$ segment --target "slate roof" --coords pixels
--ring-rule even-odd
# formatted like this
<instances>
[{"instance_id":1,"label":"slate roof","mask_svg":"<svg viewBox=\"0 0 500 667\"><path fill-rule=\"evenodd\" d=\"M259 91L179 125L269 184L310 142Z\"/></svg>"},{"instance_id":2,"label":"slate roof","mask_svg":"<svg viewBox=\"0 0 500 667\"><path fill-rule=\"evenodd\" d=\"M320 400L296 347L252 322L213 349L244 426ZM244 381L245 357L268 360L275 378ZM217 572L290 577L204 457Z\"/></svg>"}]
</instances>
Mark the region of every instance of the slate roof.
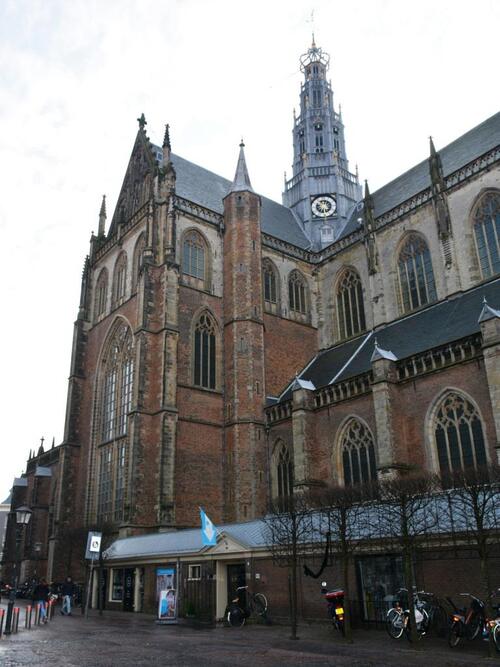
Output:
<instances>
[{"instance_id":1,"label":"slate roof","mask_svg":"<svg viewBox=\"0 0 500 667\"><path fill-rule=\"evenodd\" d=\"M161 533L118 539L104 552L103 556L107 561L141 558L182 556L189 554L198 555L211 549L202 545L200 528ZM439 534L446 534L453 530L457 532L475 532L474 518L460 497L460 493L449 491L445 493L437 493L424 505L415 508L410 530L418 526L418 533L422 534L424 525L426 533ZM381 508L387 516L387 505L374 502L364 504L363 512L359 513L351 532L354 539L367 540L390 538L399 535L399 527L380 520ZM269 546L265 521L258 519L248 522L219 526L220 531L240 543L244 549L248 548L252 550ZM311 514L310 534L305 533L305 541L313 540L323 542L326 530L332 529L327 523L327 516L319 511ZM500 528L500 506L491 494L485 497L485 520L487 529L496 529ZM398 514L396 509L394 516Z\"/></svg>"},{"instance_id":2,"label":"slate roof","mask_svg":"<svg viewBox=\"0 0 500 667\"><path fill-rule=\"evenodd\" d=\"M230 190L232 182L179 156L172 154L172 161L176 174L176 194L181 197L218 213L223 214L223 200ZM262 231L270 235L304 249L309 247L310 243L301 226L290 209L261 195L262 204L261 219Z\"/></svg>"},{"instance_id":3,"label":"slate roof","mask_svg":"<svg viewBox=\"0 0 500 667\"><path fill-rule=\"evenodd\" d=\"M500 111L440 150L439 155L441 160L445 178L462 167L500 144ZM428 158L373 193L374 213L376 218L427 188L431 185Z\"/></svg>"},{"instance_id":4,"label":"slate roof","mask_svg":"<svg viewBox=\"0 0 500 667\"><path fill-rule=\"evenodd\" d=\"M191 553L196 554L206 550L202 543L200 528L194 528L177 531L158 533L120 539L115 541L105 552L105 558L109 560L118 560L150 556L174 554L178 555ZM266 544L263 531L264 523L260 520L217 526L218 531L234 539L245 547L254 549L265 547Z\"/></svg>"},{"instance_id":5,"label":"slate roof","mask_svg":"<svg viewBox=\"0 0 500 667\"><path fill-rule=\"evenodd\" d=\"M482 312L484 296L491 308L500 309L500 277L489 282L477 286L466 292L451 296L445 300L389 323L349 341L320 352L298 376L301 379L310 381L318 388L328 385L333 379L337 382L359 375L370 370L375 338L380 348L390 351L400 360L425 351L463 338L480 331L479 318ZM293 380L280 397L280 401L291 399L291 385Z\"/></svg>"}]
</instances>

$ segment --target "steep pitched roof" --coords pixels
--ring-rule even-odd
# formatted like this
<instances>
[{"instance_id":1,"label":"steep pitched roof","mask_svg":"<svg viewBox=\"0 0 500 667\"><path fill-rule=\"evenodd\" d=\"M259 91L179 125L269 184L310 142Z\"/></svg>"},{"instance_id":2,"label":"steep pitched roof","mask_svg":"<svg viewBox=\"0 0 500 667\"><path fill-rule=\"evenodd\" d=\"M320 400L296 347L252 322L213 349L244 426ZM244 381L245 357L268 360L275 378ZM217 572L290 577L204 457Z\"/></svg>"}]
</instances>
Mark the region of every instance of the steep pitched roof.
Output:
<instances>
[{"instance_id":1,"label":"steep pitched roof","mask_svg":"<svg viewBox=\"0 0 500 667\"><path fill-rule=\"evenodd\" d=\"M223 214L223 199L231 189L232 182L173 153L171 158L176 174L176 194L181 197L218 213ZM301 248L308 248L310 244L299 223L290 209L261 195L262 207L262 215L261 226L263 232Z\"/></svg>"},{"instance_id":2,"label":"steep pitched roof","mask_svg":"<svg viewBox=\"0 0 500 667\"><path fill-rule=\"evenodd\" d=\"M466 292L452 296L445 300L403 317L379 328L374 332L370 331L356 338L332 347L319 353L297 377L312 382L317 389L331 383L348 379L369 371L371 367L371 359L374 349L375 336L379 347L384 350L389 350L400 360L425 351L466 337L480 331L479 319L483 306L483 297L495 309L500 308L500 278L496 278L488 283L477 286ZM279 399L286 400L291 398L293 379Z\"/></svg>"},{"instance_id":3,"label":"steep pitched roof","mask_svg":"<svg viewBox=\"0 0 500 667\"><path fill-rule=\"evenodd\" d=\"M500 144L500 112L494 115L452 142L439 151L445 178L462 167ZM375 216L379 216L431 186L428 158L373 193Z\"/></svg>"}]
</instances>

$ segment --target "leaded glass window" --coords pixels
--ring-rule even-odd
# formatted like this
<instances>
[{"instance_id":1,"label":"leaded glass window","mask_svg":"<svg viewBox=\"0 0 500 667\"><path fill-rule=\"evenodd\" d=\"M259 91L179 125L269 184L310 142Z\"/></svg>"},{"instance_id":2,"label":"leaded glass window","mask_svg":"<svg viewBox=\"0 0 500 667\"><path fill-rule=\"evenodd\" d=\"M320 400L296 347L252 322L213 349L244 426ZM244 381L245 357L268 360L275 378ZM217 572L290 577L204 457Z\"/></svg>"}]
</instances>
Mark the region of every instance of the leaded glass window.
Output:
<instances>
[{"instance_id":1,"label":"leaded glass window","mask_svg":"<svg viewBox=\"0 0 500 667\"><path fill-rule=\"evenodd\" d=\"M289 306L291 311L302 314L307 314L307 302L306 287L304 279L298 272L294 271L290 276L288 284L289 290Z\"/></svg>"},{"instance_id":2,"label":"leaded glass window","mask_svg":"<svg viewBox=\"0 0 500 667\"><path fill-rule=\"evenodd\" d=\"M349 270L343 276L337 288L337 313L339 329L339 338L342 339L348 338L360 333L366 329L362 286L360 278L356 272Z\"/></svg>"},{"instance_id":3,"label":"leaded glass window","mask_svg":"<svg viewBox=\"0 0 500 667\"><path fill-rule=\"evenodd\" d=\"M278 281L275 268L268 260L263 263L263 281L264 299L266 308L274 313L278 302Z\"/></svg>"},{"instance_id":4,"label":"leaded glass window","mask_svg":"<svg viewBox=\"0 0 500 667\"><path fill-rule=\"evenodd\" d=\"M500 273L500 194L491 192L482 197L475 211L474 218L474 233L481 272L483 280L491 276Z\"/></svg>"},{"instance_id":5,"label":"leaded glass window","mask_svg":"<svg viewBox=\"0 0 500 667\"><path fill-rule=\"evenodd\" d=\"M126 450L126 446L125 442L119 442L117 448L116 474L115 477L115 492L114 515L115 522L123 519L124 494L125 482L125 472Z\"/></svg>"},{"instance_id":6,"label":"leaded glass window","mask_svg":"<svg viewBox=\"0 0 500 667\"><path fill-rule=\"evenodd\" d=\"M275 466L276 484L275 491L277 495L277 502L281 510L286 510L288 506L288 499L293 495L293 463L289 448L282 442L277 445L277 449L275 455Z\"/></svg>"},{"instance_id":7,"label":"leaded glass window","mask_svg":"<svg viewBox=\"0 0 500 667\"><path fill-rule=\"evenodd\" d=\"M398 269L401 294L401 301L403 312L408 312L436 300L437 297L430 253L427 244L420 236L411 236L405 244L400 253L398 263Z\"/></svg>"},{"instance_id":8,"label":"leaded glass window","mask_svg":"<svg viewBox=\"0 0 500 667\"><path fill-rule=\"evenodd\" d=\"M182 265L183 273L194 277L201 280L205 280L206 263L206 259L205 255L206 251L205 244L202 238L198 233L192 231L185 234L183 242Z\"/></svg>"},{"instance_id":9,"label":"leaded glass window","mask_svg":"<svg viewBox=\"0 0 500 667\"><path fill-rule=\"evenodd\" d=\"M375 480L377 476L376 469L375 450L373 438L369 429L358 420L353 418L349 421L344 430L341 441L342 460L344 479L344 484L349 485L365 483Z\"/></svg>"},{"instance_id":10,"label":"leaded glass window","mask_svg":"<svg viewBox=\"0 0 500 667\"><path fill-rule=\"evenodd\" d=\"M127 434L127 417L132 405L133 371L134 367L133 353L133 339L129 328L124 324L116 329L111 342L108 346L108 351L103 360L102 377L102 411L101 434L102 442Z\"/></svg>"},{"instance_id":11,"label":"leaded glass window","mask_svg":"<svg viewBox=\"0 0 500 667\"><path fill-rule=\"evenodd\" d=\"M194 335L194 357L193 362L194 374L193 381L195 385L209 389L216 389L216 326L211 316L205 312L199 318L195 326Z\"/></svg>"},{"instance_id":12,"label":"leaded glass window","mask_svg":"<svg viewBox=\"0 0 500 667\"><path fill-rule=\"evenodd\" d=\"M471 402L456 392L450 392L442 401L437 412L435 420L435 438L440 470L443 475L458 470L481 467L487 463L482 424L478 412Z\"/></svg>"},{"instance_id":13,"label":"leaded glass window","mask_svg":"<svg viewBox=\"0 0 500 667\"><path fill-rule=\"evenodd\" d=\"M100 450L99 463L99 482L98 505L98 516L100 520L105 521L109 520L112 508L112 447L108 445Z\"/></svg>"}]
</instances>

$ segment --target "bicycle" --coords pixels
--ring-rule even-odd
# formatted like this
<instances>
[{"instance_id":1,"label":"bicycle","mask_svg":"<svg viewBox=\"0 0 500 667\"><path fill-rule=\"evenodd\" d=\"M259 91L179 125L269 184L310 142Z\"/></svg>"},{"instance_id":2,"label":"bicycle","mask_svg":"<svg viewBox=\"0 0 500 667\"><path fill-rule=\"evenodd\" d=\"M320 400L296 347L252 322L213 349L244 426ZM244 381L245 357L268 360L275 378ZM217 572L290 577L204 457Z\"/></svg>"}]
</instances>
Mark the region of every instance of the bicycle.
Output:
<instances>
[{"instance_id":1,"label":"bicycle","mask_svg":"<svg viewBox=\"0 0 500 667\"><path fill-rule=\"evenodd\" d=\"M396 605L387 611L386 622L386 628L390 637L394 639L400 639L404 632L410 641L411 640L410 623L411 623L409 608L405 609L401 606L400 602L396 601ZM433 595L422 591L419 592L415 591L413 595L415 610L415 617L419 638L426 634L429 624L429 615L426 609L426 602L420 599L419 595ZM408 595L408 589L402 588L397 591L397 596L401 593Z\"/></svg>"},{"instance_id":2,"label":"bicycle","mask_svg":"<svg viewBox=\"0 0 500 667\"><path fill-rule=\"evenodd\" d=\"M464 608L457 608L451 598L447 598L454 609L454 611L451 617L451 622L448 635L448 642L451 648L457 647L463 637L470 641L476 639L486 628L485 605L480 599L468 593L461 593L461 597L467 597L471 599L470 606L468 610Z\"/></svg>"},{"instance_id":3,"label":"bicycle","mask_svg":"<svg viewBox=\"0 0 500 667\"><path fill-rule=\"evenodd\" d=\"M263 617L267 614L268 604L265 594L259 593L252 593L248 590L249 586L241 586L236 589L237 596L233 599L228 607L226 614L227 623L232 627L241 627L245 624L246 619L250 617L253 612L259 616ZM241 594L242 590L246 592L246 604L243 608L240 603Z\"/></svg>"}]
</instances>

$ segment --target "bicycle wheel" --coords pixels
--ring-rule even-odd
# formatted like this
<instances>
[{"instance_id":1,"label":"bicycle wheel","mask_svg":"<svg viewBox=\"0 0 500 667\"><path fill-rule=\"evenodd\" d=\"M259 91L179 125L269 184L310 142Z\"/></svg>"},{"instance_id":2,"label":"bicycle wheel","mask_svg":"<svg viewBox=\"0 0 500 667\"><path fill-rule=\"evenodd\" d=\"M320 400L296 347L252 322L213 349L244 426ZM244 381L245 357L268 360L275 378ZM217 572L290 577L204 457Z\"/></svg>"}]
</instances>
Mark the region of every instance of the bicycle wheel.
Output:
<instances>
[{"instance_id":1,"label":"bicycle wheel","mask_svg":"<svg viewBox=\"0 0 500 667\"><path fill-rule=\"evenodd\" d=\"M459 643L462 635L461 628L461 623L455 620L450 627L448 633L448 643L450 647L455 648Z\"/></svg>"},{"instance_id":2,"label":"bicycle wheel","mask_svg":"<svg viewBox=\"0 0 500 667\"><path fill-rule=\"evenodd\" d=\"M474 614L466 625L466 636L468 640L474 640L478 637L482 627L482 617L478 614Z\"/></svg>"},{"instance_id":3,"label":"bicycle wheel","mask_svg":"<svg viewBox=\"0 0 500 667\"><path fill-rule=\"evenodd\" d=\"M256 593L253 597L254 610L259 616L263 616L266 614L268 605L266 597L261 593Z\"/></svg>"},{"instance_id":4,"label":"bicycle wheel","mask_svg":"<svg viewBox=\"0 0 500 667\"><path fill-rule=\"evenodd\" d=\"M246 618L244 613L242 609L238 607L232 607L228 612L227 616L227 620L228 624L232 627L242 627L245 623Z\"/></svg>"},{"instance_id":5,"label":"bicycle wheel","mask_svg":"<svg viewBox=\"0 0 500 667\"><path fill-rule=\"evenodd\" d=\"M430 628L431 632L435 633L439 637L445 637L448 629L448 616L445 610L442 606L438 605L439 606L434 607L430 620Z\"/></svg>"},{"instance_id":6,"label":"bicycle wheel","mask_svg":"<svg viewBox=\"0 0 500 667\"><path fill-rule=\"evenodd\" d=\"M493 638L497 652L500 652L500 624L497 624L493 629Z\"/></svg>"},{"instance_id":7,"label":"bicycle wheel","mask_svg":"<svg viewBox=\"0 0 500 667\"><path fill-rule=\"evenodd\" d=\"M394 639L398 639L402 636L404 629L404 618L402 612L394 608L393 608L388 611L386 619L386 628L389 635L391 637Z\"/></svg>"}]
</instances>

